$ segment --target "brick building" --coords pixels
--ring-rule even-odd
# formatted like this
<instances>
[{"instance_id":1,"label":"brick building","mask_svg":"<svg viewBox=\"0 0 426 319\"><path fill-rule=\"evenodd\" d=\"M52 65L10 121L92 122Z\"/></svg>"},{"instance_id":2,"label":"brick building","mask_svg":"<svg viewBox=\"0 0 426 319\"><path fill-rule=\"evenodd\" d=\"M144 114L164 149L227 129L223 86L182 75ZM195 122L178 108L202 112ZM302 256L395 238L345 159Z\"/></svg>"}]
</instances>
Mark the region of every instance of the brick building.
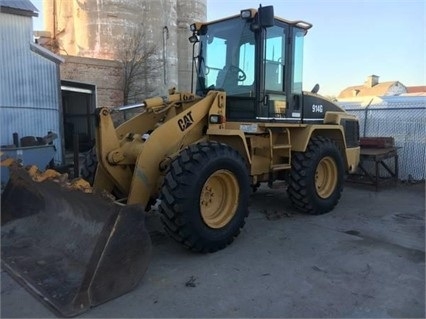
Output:
<instances>
[{"instance_id":1,"label":"brick building","mask_svg":"<svg viewBox=\"0 0 426 319\"><path fill-rule=\"evenodd\" d=\"M159 1L154 0L87 1L83 4L78 1L44 0L43 7L45 30L36 35L39 43L64 58L65 62L60 67L65 143L67 151L72 149L73 136L79 135L80 151L85 151L95 140L94 111L96 107L123 105L125 91L128 103L137 103L148 96L164 95L171 86L186 91L191 88L192 48L188 41L190 34L189 25L195 21L204 21L206 17L206 0ZM132 61L132 57L122 54L129 52L136 52L135 58L146 59L137 79L138 87L132 89L131 99L128 90L123 91L124 73L123 64L117 61ZM152 47L152 54L144 58L146 52L150 52Z\"/></svg>"},{"instance_id":2,"label":"brick building","mask_svg":"<svg viewBox=\"0 0 426 319\"><path fill-rule=\"evenodd\" d=\"M122 67L119 62L111 60L107 60L70 56L62 56L65 61L61 66L60 72L62 80L94 84L96 85L96 105L99 107L107 106L108 107L121 105L123 101L122 80Z\"/></svg>"},{"instance_id":3,"label":"brick building","mask_svg":"<svg viewBox=\"0 0 426 319\"><path fill-rule=\"evenodd\" d=\"M60 70L64 128L65 146L65 150L73 150L73 138L76 133L79 137L79 150L84 152L88 150L93 146L95 137L95 123L94 112L96 107L110 107L122 105L123 101L122 78L123 73L121 64L116 61L63 55L64 62L61 66Z\"/></svg>"}]
</instances>

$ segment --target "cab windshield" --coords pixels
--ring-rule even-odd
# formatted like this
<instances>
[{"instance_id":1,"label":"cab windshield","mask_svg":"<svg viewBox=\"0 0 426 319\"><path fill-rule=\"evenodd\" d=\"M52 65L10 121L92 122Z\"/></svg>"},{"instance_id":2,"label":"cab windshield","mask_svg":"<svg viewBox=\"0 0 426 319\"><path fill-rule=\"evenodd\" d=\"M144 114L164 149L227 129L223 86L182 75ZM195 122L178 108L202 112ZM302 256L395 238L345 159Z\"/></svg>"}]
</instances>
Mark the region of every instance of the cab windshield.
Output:
<instances>
[{"instance_id":1,"label":"cab windshield","mask_svg":"<svg viewBox=\"0 0 426 319\"><path fill-rule=\"evenodd\" d=\"M250 29L250 25L244 20L238 17L229 20L207 25L204 34L200 36L197 77L197 95L204 95L210 90L225 90L228 96L236 95L241 96L254 96L255 62L255 41L254 34Z\"/></svg>"}]
</instances>

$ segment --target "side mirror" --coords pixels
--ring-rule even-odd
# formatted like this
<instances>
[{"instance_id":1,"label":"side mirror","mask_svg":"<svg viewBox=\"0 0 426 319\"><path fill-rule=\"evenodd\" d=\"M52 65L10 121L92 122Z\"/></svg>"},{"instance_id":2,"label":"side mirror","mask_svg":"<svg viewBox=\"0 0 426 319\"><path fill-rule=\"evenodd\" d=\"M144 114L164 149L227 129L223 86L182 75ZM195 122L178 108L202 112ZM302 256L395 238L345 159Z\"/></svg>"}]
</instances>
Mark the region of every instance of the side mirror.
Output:
<instances>
[{"instance_id":1,"label":"side mirror","mask_svg":"<svg viewBox=\"0 0 426 319\"><path fill-rule=\"evenodd\" d=\"M260 6L258 10L260 26L266 28L274 26L274 10L273 6L268 6L262 7Z\"/></svg>"}]
</instances>

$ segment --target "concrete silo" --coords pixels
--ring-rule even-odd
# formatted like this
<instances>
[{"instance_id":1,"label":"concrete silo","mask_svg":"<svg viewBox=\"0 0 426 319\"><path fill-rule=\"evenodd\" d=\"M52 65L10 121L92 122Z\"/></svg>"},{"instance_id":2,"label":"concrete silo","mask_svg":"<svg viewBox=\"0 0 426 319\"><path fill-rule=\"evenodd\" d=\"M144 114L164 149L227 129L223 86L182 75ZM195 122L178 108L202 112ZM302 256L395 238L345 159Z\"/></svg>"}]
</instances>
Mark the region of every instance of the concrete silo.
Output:
<instances>
[{"instance_id":1,"label":"concrete silo","mask_svg":"<svg viewBox=\"0 0 426 319\"><path fill-rule=\"evenodd\" d=\"M158 63L159 67L149 80L151 86L157 89L149 94L158 94L170 87L176 86L181 90L190 90L191 54L192 48L188 41L190 35L189 26L193 21L204 21L206 17L206 0L66 0L45 0L44 15L46 29L51 32L55 51L65 55L114 60L120 60L121 50L128 44L129 40L138 28L143 30L145 47L155 46L155 53L150 63Z\"/></svg>"}]
</instances>

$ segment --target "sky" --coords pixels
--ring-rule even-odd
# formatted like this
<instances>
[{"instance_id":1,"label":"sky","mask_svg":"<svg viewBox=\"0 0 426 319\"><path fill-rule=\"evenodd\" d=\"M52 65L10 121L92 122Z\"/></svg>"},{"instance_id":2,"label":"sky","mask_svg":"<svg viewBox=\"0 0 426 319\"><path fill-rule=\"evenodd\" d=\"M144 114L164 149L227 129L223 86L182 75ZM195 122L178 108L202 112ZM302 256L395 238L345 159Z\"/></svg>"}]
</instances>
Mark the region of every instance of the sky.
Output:
<instances>
[{"instance_id":1,"label":"sky","mask_svg":"<svg viewBox=\"0 0 426 319\"><path fill-rule=\"evenodd\" d=\"M260 3L264 6L273 5L276 16L289 20L303 20L314 24L305 37L304 60L304 90L310 90L316 83L320 84L320 93L324 95L338 95L340 91L349 86L363 84L368 76L374 74L379 76L379 82L398 81L407 86L426 85L426 0L288 0L207 0L207 20L213 20L237 14L244 8L258 8ZM34 19L34 30L42 30L42 13L39 18ZM30 0L41 12L43 0Z\"/></svg>"}]
</instances>

